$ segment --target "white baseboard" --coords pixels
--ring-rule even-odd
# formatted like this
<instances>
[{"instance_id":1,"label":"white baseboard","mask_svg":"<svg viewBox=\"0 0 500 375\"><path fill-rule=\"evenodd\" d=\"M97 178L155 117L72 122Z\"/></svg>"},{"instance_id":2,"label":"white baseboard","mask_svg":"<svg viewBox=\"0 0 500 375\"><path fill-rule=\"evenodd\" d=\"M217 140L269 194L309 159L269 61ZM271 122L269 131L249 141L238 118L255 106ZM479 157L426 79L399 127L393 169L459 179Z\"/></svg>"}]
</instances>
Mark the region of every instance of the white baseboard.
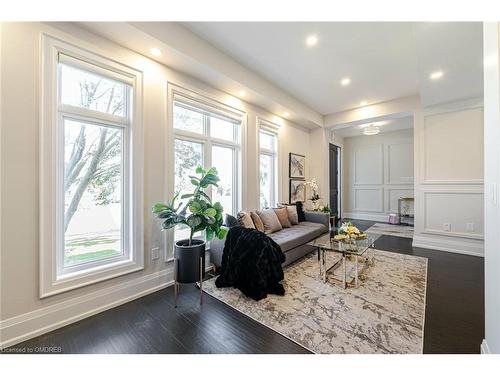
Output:
<instances>
[{"instance_id":1,"label":"white baseboard","mask_svg":"<svg viewBox=\"0 0 500 375\"><path fill-rule=\"evenodd\" d=\"M172 270L168 269L152 274L146 275L97 291L24 314L0 321L0 349L5 348L91 316L154 292L173 284L173 277Z\"/></svg>"},{"instance_id":2,"label":"white baseboard","mask_svg":"<svg viewBox=\"0 0 500 375\"><path fill-rule=\"evenodd\" d=\"M345 217L346 218L358 220L365 220L383 222L388 222L388 219L389 215L387 214L379 214L363 213L353 212L343 213L343 218Z\"/></svg>"},{"instance_id":3,"label":"white baseboard","mask_svg":"<svg viewBox=\"0 0 500 375\"><path fill-rule=\"evenodd\" d=\"M490 350L486 341L484 338L481 344L481 354L492 354Z\"/></svg>"},{"instance_id":4,"label":"white baseboard","mask_svg":"<svg viewBox=\"0 0 500 375\"><path fill-rule=\"evenodd\" d=\"M484 257L484 242L480 240L467 242L459 238L439 238L442 236L430 235L420 235L414 234L412 246L420 248L444 251L461 254Z\"/></svg>"}]
</instances>

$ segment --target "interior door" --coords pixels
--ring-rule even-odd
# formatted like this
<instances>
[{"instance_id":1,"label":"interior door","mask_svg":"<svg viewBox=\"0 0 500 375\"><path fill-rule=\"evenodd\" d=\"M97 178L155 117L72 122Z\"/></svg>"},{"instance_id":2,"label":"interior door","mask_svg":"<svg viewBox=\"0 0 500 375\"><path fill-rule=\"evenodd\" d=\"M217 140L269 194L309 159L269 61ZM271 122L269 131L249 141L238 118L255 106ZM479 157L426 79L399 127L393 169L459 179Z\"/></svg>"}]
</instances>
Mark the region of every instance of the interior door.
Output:
<instances>
[{"instance_id":1,"label":"interior door","mask_svg":"<svg viewBox=\"0 0 500 375\"><path fill-rule=\"evenodd\" d=\"M340 206L339 175L339 171L340 153L339 147L331 144L329 146L329 170L330 200L329 205L332 213L338 220L340 217Z\"/></svg>"}]
</instances>

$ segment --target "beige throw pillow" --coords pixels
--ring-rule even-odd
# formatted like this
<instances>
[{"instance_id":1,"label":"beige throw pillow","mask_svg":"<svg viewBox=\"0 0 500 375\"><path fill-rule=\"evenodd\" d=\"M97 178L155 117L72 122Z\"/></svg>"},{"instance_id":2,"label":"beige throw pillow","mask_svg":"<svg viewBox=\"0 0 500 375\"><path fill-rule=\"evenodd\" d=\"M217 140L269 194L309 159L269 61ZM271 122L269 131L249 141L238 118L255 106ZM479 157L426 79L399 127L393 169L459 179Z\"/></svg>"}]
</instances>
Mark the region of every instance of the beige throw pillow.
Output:
<instances>
[{"instance_id":1,"label":"beige throw pillow","mask_svg":"<svg viewBox=\"0 0 500 375\"><path fill-rule=\"evenodd\" d=\"M261 210L256 211L256 212L262 221L264 226L264 233L268 234L276 232L282 229L282 227L278 218L276 214L272 208Z\"/></svg>"},{"instance_id":2,"label":"beige throw pillow","mask_svg":"<svg viewBox=\"0 0 500 375\"><path fill-rule=\"evenodd\" d=\"M291 225L298 225L299 223L298 217L297 208L295 205L291 205L279 204L278 207L282 208L282 207L287 209L288 216L289 222L290 220Z\"/></svg>"},{"instance_id":3,"label":"beige throw pillow","mask_svg":"<svg viewBox=\"0 0 500 375\"><path fill-rule=\"evenodd\" d=\"M265 229L262 221L258 214L256 212L252 211L250 214L256 229L259 231L264 232Z\"/></svg>"},{"instance_id":4,"label":"beige throw pillow","mask_svg":"<svg viewBox=\"0 0 500 375\"><path fill-rule=\"evenodd\" d=\"M250 214L244 211L240 211L237 215L238 222L239 222L242 227L247 228L255 229L255 226Z\"/></svg>"},{"instance_id":5,"label":"beige throw pillow","mask_svg":"<svg viewBox=\"0 0 500 375\"><path fill-rule=\"evenodd\" d=\"M288 213L286 208L276 208L272 209L274 210L283 229L284 228L290 228L291 226L291 224L288 217Z\"/></svg>"}]
</instances>

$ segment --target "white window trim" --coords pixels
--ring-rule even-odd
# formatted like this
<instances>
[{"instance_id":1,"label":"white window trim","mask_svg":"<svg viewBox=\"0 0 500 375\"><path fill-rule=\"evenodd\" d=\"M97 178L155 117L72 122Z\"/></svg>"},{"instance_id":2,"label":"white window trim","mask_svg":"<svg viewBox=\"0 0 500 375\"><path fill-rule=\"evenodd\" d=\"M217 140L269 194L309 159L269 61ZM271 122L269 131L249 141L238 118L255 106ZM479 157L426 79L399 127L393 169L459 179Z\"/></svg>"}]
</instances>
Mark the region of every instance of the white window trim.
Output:
<instances>
[{"instance_id":1,"label":"white window trim","mask_svg":"<svg viewBox=\"0 0 500 375\"><path fill-rule=\"evenodd\" d=\"M142 73L129 67L124 66L109 59L83 49L46 34L41 33L40 76L40 242L39 265L39 296L43 298L144 269L143 228L143 141L142 118ZM62 186L60 169L62 144L61 137L61 115L90 122L92 118L98 118L100 123L116 127L128 126L129 130L124 132L126 138L128 133L132 139L123 139L131 147L124 155L124 168L128 168L129 182L126 184L130 201L129 210L126 220L130 224L122 227L124 231L129 231L129 256L112 263L96 262L92 268L78 270L71 273L57 273L61 260L59 253L61 232L61 214L54 208L61 207L61 192L59 186ZM64 105L58 106L58 60L60 54L64 54L64 61L71 61L97 73L110 72L109 76L114 79L118 78L132 86L132 113L125 118Z\"/></svg>"},{"instance_id":2,"label":"white window trim","mask_svg":"<svg viewBox=\"0 0 500 375\"><path fill-rule=\"evenodd\" d=\"M243 196L246 192L244 181L245 181L245 172L244 157L246 137L246 128L247 118L246 113L212 98L210 94L204 93L197 89L184 87L171 83L167 83L167 112L166 116L167 142L166 160L168 161L166 177L167 194L164 199L167 201L174 195L174 178L173 180L175 166L174 155L174 145L175 139L197 142L203 144L203 159L204 165L211 165L212 154L211 154L212 146L219 146L232 148L234 153L235 162L233 166L233 182L237 187L235 196L233 196L233 205L237 211L241 209ZM230 141L209 136L207 127L204 123L204 134L201 134L180 129L175 129L173 125L173 116L174 104L176 101L195 106L204 111L209 112L234 121L240 123L240 138L239 142ZM167 230L165 236L165 241L164 262L173 262L169 249L173 249L174 235L174 230Z\"/></svg>"},{"instance_id":3,"label":"white window trim","mask_svg":"<svg viewBox=\"0 0 500 375\"><path fill-rule=\"evenodd\" d=\"M261 118L257 118L257 131L256 135L257 151L258 158L257 161L258 170L257 181L258 200L257 207L260 207L260 194L261 190L260 181L260 155L264 155L271 156L273 161L272 166L272 179L271 183L273 187L271 194L271 206L275 206L278 204L279 196L279 174L280 172L278 167L279 159L279 132L280 126L267 120ZM276 142L275 149L272 150L260 147L260 132L262 131L267 133L276 136Z\"/></svg>"}]
</instances>

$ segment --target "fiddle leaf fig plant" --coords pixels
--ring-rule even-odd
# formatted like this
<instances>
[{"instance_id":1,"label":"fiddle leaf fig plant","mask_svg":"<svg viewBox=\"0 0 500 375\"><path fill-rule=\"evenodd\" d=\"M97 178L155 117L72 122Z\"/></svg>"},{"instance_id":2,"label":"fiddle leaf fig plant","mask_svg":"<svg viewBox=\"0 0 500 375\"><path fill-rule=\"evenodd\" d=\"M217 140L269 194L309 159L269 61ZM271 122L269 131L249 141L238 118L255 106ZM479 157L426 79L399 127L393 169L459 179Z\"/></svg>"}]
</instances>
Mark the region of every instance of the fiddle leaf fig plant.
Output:
<instances>
[{"instance_id":1,"label":"fiddle leaf fig plant","mask_svg":"<svg viewBox=\"0 0 500 375\"><path fill-rule=\"evenodd\" d=\"M200 165L196 169L197 176L189 176L191 183L194 187L193 193L185 194L180 197L181 202L177 204L176 201L179 194L175 194L171 201L166 204L158 203L154 205L152 210L154 215L163 220L162 227L165 230L172 228L179 224L185 224L190 228L189 247L191 245L194 234L198 232L205 231L207 240L210 241L215 236L220 239L223 239L227 233L227 228L223 226L223 206L218 202L212 204L211 199L204 190L211 186L218 187L217 183L219 179L216 168L211 168L206 171Z\"/></svg>"}]
</instances>

